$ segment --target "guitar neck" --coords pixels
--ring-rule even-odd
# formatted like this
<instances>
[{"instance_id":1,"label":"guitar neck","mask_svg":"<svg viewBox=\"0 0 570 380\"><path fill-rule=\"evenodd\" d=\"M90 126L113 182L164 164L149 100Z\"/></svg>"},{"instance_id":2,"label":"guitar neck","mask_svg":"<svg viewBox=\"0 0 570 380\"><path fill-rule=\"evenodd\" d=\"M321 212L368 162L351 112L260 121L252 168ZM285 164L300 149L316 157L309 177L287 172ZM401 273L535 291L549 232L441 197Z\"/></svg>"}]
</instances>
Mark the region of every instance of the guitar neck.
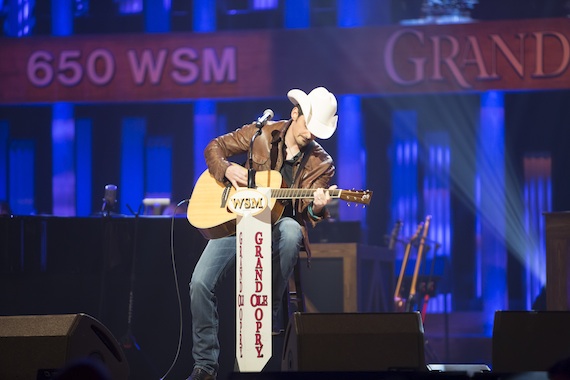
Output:
<instances>
[{"instance_id":1,"label":"guitar neck","mask_svg":"<svg viewBox=\"0 0 570 380\"><path fill-rule=\"evenodd\" d=\"M315 189L308 189L286 188L281 188L279 189L271 189L271 198L278 199L312 199L314 196ZM331 198L340 198L342 190L338 189L328 190Z\"/></svg>"}]
</instances>

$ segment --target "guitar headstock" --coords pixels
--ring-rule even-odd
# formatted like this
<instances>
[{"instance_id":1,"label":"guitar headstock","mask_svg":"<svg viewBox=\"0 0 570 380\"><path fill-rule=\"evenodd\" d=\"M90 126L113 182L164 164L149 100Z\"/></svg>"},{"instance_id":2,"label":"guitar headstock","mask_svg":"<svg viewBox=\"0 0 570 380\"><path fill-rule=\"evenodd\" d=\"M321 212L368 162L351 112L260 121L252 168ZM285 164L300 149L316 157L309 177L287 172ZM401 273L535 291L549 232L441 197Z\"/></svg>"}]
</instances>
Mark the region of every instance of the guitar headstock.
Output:
<instances>
[{"instance_id":1,"label":"guitar headstock","mask_svg":"<svg viewBox=\"0 0 570 380\"><path fill-rule=\"evenodd\" d=\"M403 223L401 220L397 220L395 224L389 237L388 244L388 248L389 250L393 250L396 242L398 240L398 236L402 227Z\"/></svg>"},{"instance_id":2,"label":"guitar headstock","mask_svg":"<svg viewBox=\"0 0 570 380\"><path fill-rule=\"evenodd\" d=\"M364 205L369 205L372 197L373 192L369 190L362 190L358 191L354 190L341 190L339 197L347 202L363 204Z\"/></svg>"}]
</instances>

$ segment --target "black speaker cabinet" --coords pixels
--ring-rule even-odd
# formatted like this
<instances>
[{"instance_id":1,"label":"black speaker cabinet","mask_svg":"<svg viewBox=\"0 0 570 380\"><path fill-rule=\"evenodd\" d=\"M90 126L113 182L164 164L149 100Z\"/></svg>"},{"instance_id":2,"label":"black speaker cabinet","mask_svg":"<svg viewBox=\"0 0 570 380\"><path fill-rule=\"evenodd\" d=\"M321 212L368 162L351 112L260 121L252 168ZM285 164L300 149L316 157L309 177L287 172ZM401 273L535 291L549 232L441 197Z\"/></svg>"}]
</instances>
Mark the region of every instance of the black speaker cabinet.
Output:
<instances>
[{"instance_id":1,"label":"black speaker cabinet","mask_svg":"<svg viewBox=\"0 0 570 380\"><path fill-rule=\"evenodd\" d=\"M88 358L99 360L108 368L113 379L121 380L129 378L129 367L123 352L121 348L109 330L94 318L85 314L62 315L6 316L0 317L0 379L26 379L35 380L39 378L47 378L73 361Z\"/></svg>"},{"instance_id":2,"label":"black speaker cabinet","mask_svg":"<svg viewBox=\"0 0 570 380\"><path fill-rule=\"evenodd\" d=\"M424 352L424 332L420 313L407 313L294 313L288 324L281 361L283 371L381 371L402 370L427 371Z\"/></svg>"},{"instance_id":3,"label":"black speaker cabinet","mask_svg":"<svg viewBox=\"0 0 570 380\"><path fill-rule=\"evenodd\" d=\"M570 311L496 311L494 321L492 348L492 372L513 373L535 371L545 371L558 361L570 357Z\"/></svg>"}]
</instances>

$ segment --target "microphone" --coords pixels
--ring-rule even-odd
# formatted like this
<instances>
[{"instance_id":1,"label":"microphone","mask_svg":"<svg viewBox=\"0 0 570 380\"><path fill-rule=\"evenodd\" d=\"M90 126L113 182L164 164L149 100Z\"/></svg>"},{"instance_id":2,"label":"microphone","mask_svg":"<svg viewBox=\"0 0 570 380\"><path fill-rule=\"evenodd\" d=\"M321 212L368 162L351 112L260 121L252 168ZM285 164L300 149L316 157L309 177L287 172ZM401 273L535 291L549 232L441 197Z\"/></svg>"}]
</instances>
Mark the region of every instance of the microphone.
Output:
<instances>
[{"instance_id":1,"label":"microphone","mask_svg":"<svg viewBox=\"0 0 570 380\"><path fill-rule=\"evenodd\" d=\"M108 214L113 210L117 201L116 199L117 187L118 186L111 184L105 185L105 189L103 201L102 212Z\"/></svg>"},{"instance_id":2,"label":"microphone","mask_svg":"<svg viewBox=\"0 0 570 380\"><path fill-rule=\"evenodd\" d=\"M274 115L274 112L270 109L266 109L261 117L259 117L255 123L258 128L260 128L264 126L267 122L268 121L272 119Z\"/></svg>"}]
</instances>

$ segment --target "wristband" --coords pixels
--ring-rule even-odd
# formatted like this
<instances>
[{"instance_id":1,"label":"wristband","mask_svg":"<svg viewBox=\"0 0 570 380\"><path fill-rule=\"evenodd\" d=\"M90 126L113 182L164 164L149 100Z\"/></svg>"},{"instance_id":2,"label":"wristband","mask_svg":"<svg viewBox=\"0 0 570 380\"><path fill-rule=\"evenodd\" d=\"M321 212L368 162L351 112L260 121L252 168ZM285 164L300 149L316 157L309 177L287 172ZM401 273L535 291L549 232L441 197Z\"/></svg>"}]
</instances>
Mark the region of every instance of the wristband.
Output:
<instances>
[{"instance_id":1,"label":"wristband","mask_svg":"<svg viewBox=\"0 0 570 380\"><path fill-rule=\"evenodd\" d=\"M313 202L311 202L308 207L308 213L310 216L312 218L317 221L322 219L322 216L319 216L314 213L313 208ZM323 209L324 211L324 208Z\"/></svg>"}]
</instances>

